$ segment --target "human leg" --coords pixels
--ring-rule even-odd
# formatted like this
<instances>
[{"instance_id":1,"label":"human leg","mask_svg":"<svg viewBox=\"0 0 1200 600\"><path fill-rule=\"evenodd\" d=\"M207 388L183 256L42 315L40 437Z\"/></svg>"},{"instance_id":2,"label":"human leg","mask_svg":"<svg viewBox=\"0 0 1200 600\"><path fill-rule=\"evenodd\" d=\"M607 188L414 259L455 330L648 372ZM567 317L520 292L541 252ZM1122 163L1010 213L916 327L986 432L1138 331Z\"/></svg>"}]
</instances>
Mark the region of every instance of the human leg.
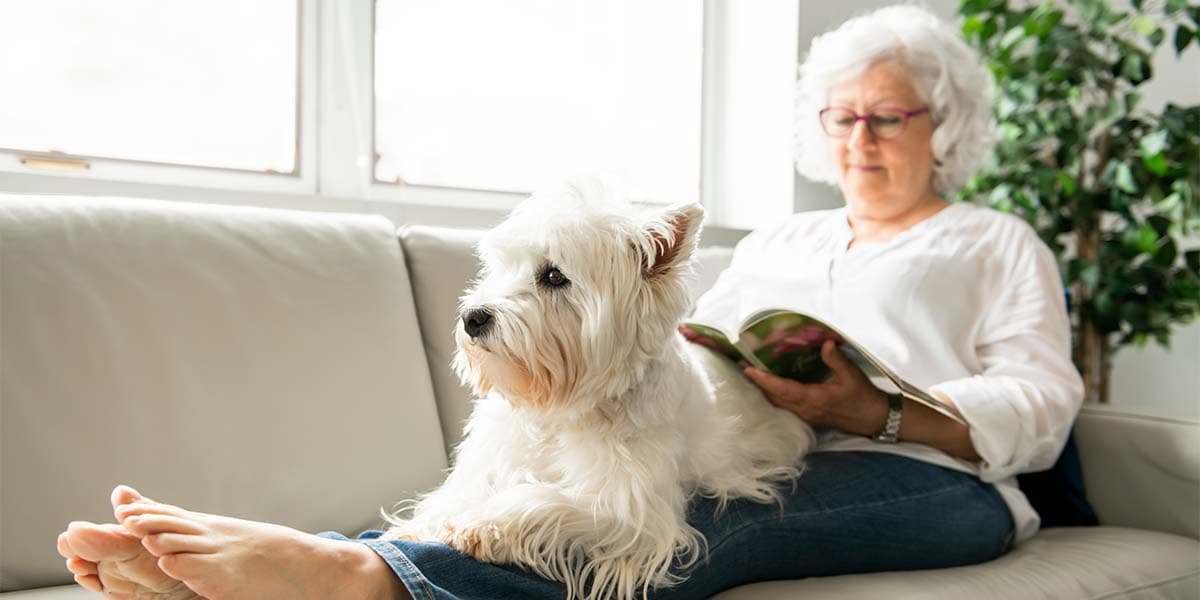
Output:
<instances>
[{"instance_id":1,"label":"human leg","mask_svg":"<svg viewBox=\"0 0 1200 600\"><path fill-rule=\"evenodd\" d=\"M654 593L655 600L704 598L730 588L759 581L897 570L944 568L982 562L1001 556L1012 540L1013 526L1009 510L992 485L981 482L972 475L889 454L870 452L822 452L808 456L808 468L785 497L783 506L736 502L717 515L712 501L696 501L691 508L690 521L705 534L709 544L708 555L679 586Z\"/></svg>"},{"instance_id":2,"label":"human leg","mask_svg":"<svg viewBox=\"0 0 1200 600\"><path fill-rule=\"evenodd\" d=\"M808 468L792 489L785 492L782 505L738 501L716 514L714 502L700 499L691 505L691 521L705 534L710 548L706 558L675 588L653 591L654 600L702 599L728 588L758 581L878 571L941 568L987 561L1005 552L1012 535L1011 516L994 488L971 475L892 455L867 452L830 452L809 455ZM321 534L337 543L373 551L376 568L385 563L391 585L402 583L414 600L562 599L564 587L517 567L482 563L444 544L378 540L379 532L367 532L354 545L338 534ZM274 548L291 544L304 546L315 537L297 532L278 538L276 530L262 532L239 524L252 523L231 518L222 523L225 533L246 548ZM247 574L220 567L240 564L235 551L208 562L207 576L226 581L238 581ZM271 563L282 571L313 564L276 555ZM169 507L138 512L144 514L186 517L199 514ZM133 528L143 530L144 523L133 521ZM197 551L210 549L196 544Z\"/></svg>"},{"instance_id":3,"label":"human leg","mask_svg":"<svg viewBox=\"0 0 1200 600\"><path fill-rule=\"evenodd\" d=\"M1014 530L1008 508L995 490L972 475L889 454L866 452L828 452L809 455L807 469L793 488L785 491L783 505L736 501L718 514L712 500L695 500L690 509L690 521L705 534L709 547L707 557L687 573L685 581L674 588L651 591L652 600L701 600L729 588L758 581L879 571L942 568L987 561L1005 552ZM367 532L361 540L385 558L416 600L557 600L564 597L564 587L517 567L484 564L443 544L376 540L380 532Z\"/></svg>"},{"instance_id":4,"label":"human leg","mask_svg":"<svg viewBox=\"0 0 1200 600\"><path fill-rule=\"evenodd\" d=\"M104 590L110 597L151 598L155 600L294 598L327 598L401 600L410 598L383 560L365 546L307 534L282 526L193 512L145 499L129 488L119 486L113 493L114 512L122 525L73 524L59 538L59 547L80 584L94 591Z\"/></svg>"}]
</instances>

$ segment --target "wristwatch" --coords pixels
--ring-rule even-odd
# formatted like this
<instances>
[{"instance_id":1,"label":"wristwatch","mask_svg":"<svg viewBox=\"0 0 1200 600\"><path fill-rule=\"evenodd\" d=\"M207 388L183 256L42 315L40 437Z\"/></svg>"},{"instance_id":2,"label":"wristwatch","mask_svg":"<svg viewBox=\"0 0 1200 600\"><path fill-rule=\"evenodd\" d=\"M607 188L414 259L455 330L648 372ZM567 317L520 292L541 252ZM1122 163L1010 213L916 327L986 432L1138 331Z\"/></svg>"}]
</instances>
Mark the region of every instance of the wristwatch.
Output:
<instances>
[{"instance_id":1,"label":"wristwatch","mask_svg":"<svg viewBox=\"0 0 1200 600\"><path fill-rule=\"evenodd\" d=\"M882 430L871 439L881 443L895 444L898 440L898 436L901 424L902 410L903 403L901 395L896 393L886 393L888 404L888 412L886 421Z\"/></svg>"}]
</instances>

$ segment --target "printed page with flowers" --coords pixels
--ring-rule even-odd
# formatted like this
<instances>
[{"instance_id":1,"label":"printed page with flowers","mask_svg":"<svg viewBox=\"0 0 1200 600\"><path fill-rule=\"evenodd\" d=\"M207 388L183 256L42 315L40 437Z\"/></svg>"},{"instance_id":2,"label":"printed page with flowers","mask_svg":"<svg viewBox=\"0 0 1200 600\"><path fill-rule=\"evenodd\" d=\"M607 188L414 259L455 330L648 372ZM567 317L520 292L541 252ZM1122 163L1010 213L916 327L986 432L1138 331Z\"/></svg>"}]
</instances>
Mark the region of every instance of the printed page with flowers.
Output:
<instances>
[{"instance_id":1,"label":"printed page with flowers","mask_svg":"<svg viewBox=\"0 0 1200 600\"><path fill-rule=\"evenodd\" d=\"M954 408L900 377L881 360L833 326L815 317L789 309L769 308L752 314L742 321L739 331L733 334L711 324L685 320L683 324L706 339L701 343L737 361L742 359L763 370L804 383L818 383L830 376L830 370L820 356L820 349L826 340L833 339L843 354L863 371L865 376L878 388L886 392L897 393L925 405L954 420L964 422L962 415Z\"/></svg>"}]
</instances>

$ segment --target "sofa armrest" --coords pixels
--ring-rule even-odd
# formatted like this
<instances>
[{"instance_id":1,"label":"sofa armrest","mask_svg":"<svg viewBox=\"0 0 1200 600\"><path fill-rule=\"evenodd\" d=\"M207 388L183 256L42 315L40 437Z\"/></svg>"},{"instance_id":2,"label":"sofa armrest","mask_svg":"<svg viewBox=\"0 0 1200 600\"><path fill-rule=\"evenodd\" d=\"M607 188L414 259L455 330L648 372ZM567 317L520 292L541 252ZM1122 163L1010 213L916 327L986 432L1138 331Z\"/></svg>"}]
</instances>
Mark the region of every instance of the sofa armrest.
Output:
<instances>
[{"instance_id":1,"label":"sofa armrest","mask_svg":"<svg viewBox=\"0 0 1200 600\"><path fill-rule=\"evenodd\" d=\"M1200 422L1127 414L1090 406L1080 412L1075 431L1083 468L1087 494L1102 524L1156 530L1200 539L1200 436Z\"/></svg>"}]
</instances>

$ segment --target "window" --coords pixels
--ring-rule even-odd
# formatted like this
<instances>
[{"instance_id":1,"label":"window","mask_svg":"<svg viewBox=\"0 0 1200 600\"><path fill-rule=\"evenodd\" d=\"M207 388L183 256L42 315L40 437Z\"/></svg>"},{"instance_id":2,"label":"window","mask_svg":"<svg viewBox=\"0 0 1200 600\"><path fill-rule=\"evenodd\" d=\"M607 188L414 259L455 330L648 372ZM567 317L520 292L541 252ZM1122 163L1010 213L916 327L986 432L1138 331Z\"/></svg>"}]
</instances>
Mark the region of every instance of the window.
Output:
<instances>
[{"instance_id":1,"label":"window","mask_svg":"<svg viewBox=\"0 0 1200 600\"><path fill-rule=\"evenodd\" d=\"M0 96L0 148L17 152L206 167L294 175L299 171L299 6L297 0L123 0L119 3L82 0L11 0L0 4L0 77L6 90Z\"/></svg>"},{"instance_id":2,"label":"window","mask_svg":"<svg viewBox=\"0 0 1200 600\"><path fill-rule=\"evenodd\" d=\"M619 182L635 200L654 202L703 201L708 225L753 229L792 212L791 112L798 20L798 0L504 0L119 0L2 0L0 6L0 78L0 177L0 190L119 195L385 213L396 220L460 218L456 209L483 209L472 218L486 223L536 189L570 175L596 175Z\"/></svg>"},{"instance_id":3,"label":"window","mask_svg":"<svg viewBox=\"0 0 1200 600\"><path fill-rule=\"evenodd\" d=\"M700 187L704 3L694 0L509 0L503 3L486 0L377 0L375 13L374 106L375 180L412 185L527 192L550 180L581 174L599 175L619 182L637 199L656 201L698 200Z\"/></svg>"}]
</instances>

